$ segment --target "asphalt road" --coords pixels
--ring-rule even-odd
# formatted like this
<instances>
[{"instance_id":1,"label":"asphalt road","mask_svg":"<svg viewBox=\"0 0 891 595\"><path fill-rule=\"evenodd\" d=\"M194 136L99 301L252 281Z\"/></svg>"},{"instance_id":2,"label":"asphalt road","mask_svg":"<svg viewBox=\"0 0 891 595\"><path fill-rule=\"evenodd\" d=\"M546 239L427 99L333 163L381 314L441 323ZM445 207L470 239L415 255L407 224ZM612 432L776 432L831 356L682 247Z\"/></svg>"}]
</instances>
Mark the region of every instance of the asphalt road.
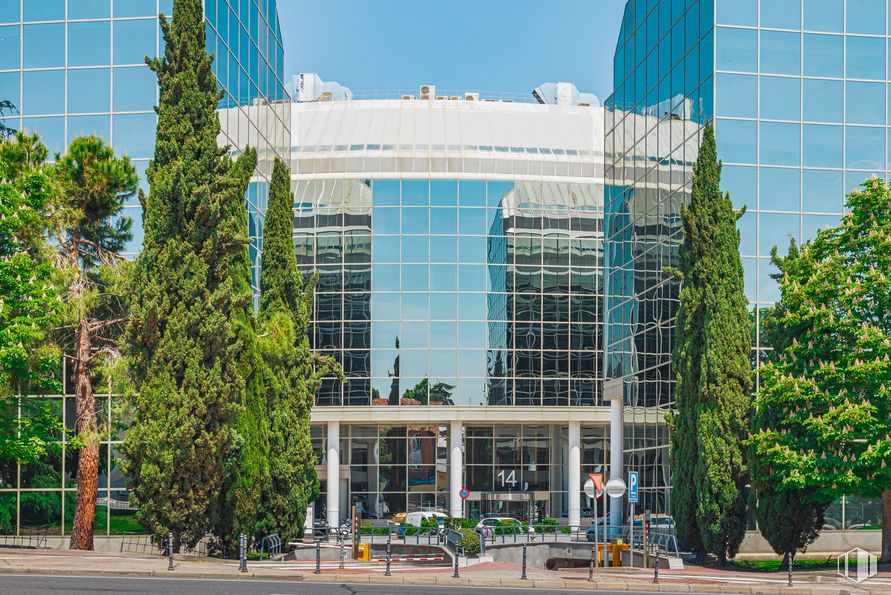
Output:
<instances>
[{"instance_id":1,"label":"asphalt road","mask_svg":"<svg viewBox=\"0 0 891 595\"><path fill-rule=\"evenodd\" d=\"M527 589L485 588L413 585L331 584L317 583L303 584L280 581L180 579L123 577L75 577L40 575L0 575L0 593L8 595L34 595L68 593L116 593L161 594L179 593L193 595L220 595L224 594L251 595L386 595L394 593L405 595L503 595L507 594L524 595L541 595L541 590ZM574 591L566 590L559 593L590 595L591 591ZM614 595L634 595L635 591L620 591ZM598 591L599 595L609 593L604 591Z\"/></svg>"}]
</instances>

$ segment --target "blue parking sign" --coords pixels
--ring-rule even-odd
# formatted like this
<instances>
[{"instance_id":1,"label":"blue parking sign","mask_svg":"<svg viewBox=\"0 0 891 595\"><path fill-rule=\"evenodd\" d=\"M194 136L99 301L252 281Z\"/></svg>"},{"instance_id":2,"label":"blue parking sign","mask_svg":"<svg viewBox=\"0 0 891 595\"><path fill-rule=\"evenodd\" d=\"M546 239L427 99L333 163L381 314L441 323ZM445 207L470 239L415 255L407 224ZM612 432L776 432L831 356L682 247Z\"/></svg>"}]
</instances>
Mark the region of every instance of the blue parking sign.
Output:
<instances>
[{"instance_id":1,"label":"blue parking sign","mask_svg":"<svg viewBox=\"0 0 891 595\"><path fill-rule=\"evenodd\" d=\"M638 503L639 487L638 471L628 471L628 503Z\"/></svg>"}]
</instances>

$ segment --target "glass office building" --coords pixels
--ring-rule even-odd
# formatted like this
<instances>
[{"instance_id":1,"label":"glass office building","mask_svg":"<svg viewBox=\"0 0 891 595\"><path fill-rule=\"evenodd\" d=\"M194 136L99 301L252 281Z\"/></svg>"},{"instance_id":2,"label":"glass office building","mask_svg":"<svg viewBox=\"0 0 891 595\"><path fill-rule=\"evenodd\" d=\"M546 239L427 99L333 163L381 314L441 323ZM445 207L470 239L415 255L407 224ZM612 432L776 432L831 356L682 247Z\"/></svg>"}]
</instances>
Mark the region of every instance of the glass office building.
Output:
<instances>
[{"instance_id":1,"label":"glass office building","mask_svg":"<svg viewBox=\"0 0 891 595\"><path fill-rule=\"evenodd\" d=\"M315 509L332 523L348 515L353 504L367 515L389 518L395 512L437 508L461 515L460 487L471 490L465 512L474 515L500 513L526 518L579 514L580 473L602 464L606 432L600 394L602 278L602 108L581 102L543 105L532 101L480 101L477 95L426 93L393 99L295 102L292 171L295 188L295 240L300 268L320 273L312 332L315 350L342 363L347 382L326 378L313 411L313 435L321 460L322 495Z\"/></svg>"},{"instance_id":2,"label":"glass office building","mask_svg":"<svg viewBox=\"0 0 891 595\"><path fill-rule=\"evenodd\" d=\"M109 142L117 152L131 157L146 191L145 170L154 151L157 93L156 77L145 64L145 56L156 57L164 51L157 14L171 15L173 0L5 0L0 3L0 99L10 100L17 110L4 116L7 126L40 135L52 153L61 152L75 136L93 134ZM207 51L215 55L214 70L222 90L220 143L231 145L233 154L248 145L258 148L260 162L245 199L249 217L254 288L258 287L262 226L272 155L288 156L290 105L283 80L283 51L275 0L205 0ZM58 535L69 531L76 487L76 452L65 448L62 453L35 465L0 464L0 534L30 531L34 526L51 526L50 532ZM97 535L133 529L115 515L127 516L125 482L116 465L116 440L102 443ZM65 395L43 397L71 429L76 421L70 370L65 371ZM124 211L134 222L134 238L126 250L129 256L136 256L142 243L142 213L135 195ZM100 423L108 430L117 399L101 396L102 387L96 387ZM112 437L120 438L119 431L112 427Z\"/></svg>"},{"instance_id":3,"label":"glass office building","mask_svg":"<svg viewBox=\"0 0 891 595\"><path fill-rule=\"evenodd\" d=\"M885 0L628 0L614 60L615 91L606 104L606 248L605 379L621 393L625 403L625 467L640 470L643 507L662 512L671 510L667 495L671 486L664 413L673 406L671 354L679 285L662 271L664 266L676 264L681 231L679 208L688 197L700 126L708 119L715 119L719 154L724 164L722 182L736 206L748 208L738 224L746 290L755 329L760 327L759 311L780 297L769 255L774 245L784 252L790 240L807 241L819 229L839 222L846 193L870 176L886 177L888 12ZM875 508L871 503L859 503L862 519L853 514L855 502L849 498L846 517L837 528L868 521ZM753 332L752 361L757 366L764 348L757 330ZM840 510L826 516L841 519Z\"/></svg>"}]
</instances>

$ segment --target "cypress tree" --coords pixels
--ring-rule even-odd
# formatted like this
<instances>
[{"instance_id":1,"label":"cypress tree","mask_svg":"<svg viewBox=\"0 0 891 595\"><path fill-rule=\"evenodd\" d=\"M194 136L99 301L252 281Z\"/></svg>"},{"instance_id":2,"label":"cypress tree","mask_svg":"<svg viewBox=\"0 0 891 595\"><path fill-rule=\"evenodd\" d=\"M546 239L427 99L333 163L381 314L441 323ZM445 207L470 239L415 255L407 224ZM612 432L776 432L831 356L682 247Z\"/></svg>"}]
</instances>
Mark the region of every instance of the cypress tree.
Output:
<instances>
[{"instance_id":1,"label":"cypress tree","mask_svg":"<svg viewBox=\"0 0 891 595\"><path fill-rule=\"evenodd\" d=\"M261 345L266 367L266 404L269 423L269 454L270 478L264 489L259 527L266 533L277 532L286 541L303 535L307 505L318 496L319 486L315 471L316 459L310 440L310 410L323 374L330 371L330 362L323 360L315 362L310 347L308 329L312 308L317 275L312 276L305 284L297 268L293 237L293 201L288 168L282 160L275 159L263 234L263 271L261 279L261 303L259 315L262 332Z\"/></svg>"},{"instance_id":2,"label":"cypress tree","mask_svg":"<svg viewBox=\"0 0 891 595\"><path fill-rule=\"evenodd\" d=\"M672 509L682 547L696 553L700 561L710 552L722 563L735 555L744 536L747 473L742 442L747 436L752 374L749 357L751 327L743 284L743 270L739 253L739 235L735 223L742 213L734 211L729 195L720 191L721 164L718 160L713 124L707 123L704 128L698 157L694 170L690 205L681 209L684 237L679 250L679 270L670 271L683 280L676 326L677 336L673 357L677 382L675 390L676 413L668 417L671 434L671 460L673 471Z\"/></svg>"},{"instance_id":3,"label":"cypress tree","mask_svg":"<svg viewBox=\"0 0 891 595\"><path fill-rule=\"evenodd\" d=\"M136 519L159 539L173 531L175 549L196 544L209 530L222 525L226 470L234 466L232 447L244 440L231 427L252 404L248 393L256 383L247 368L255 359L256 340L252 310L246 216L243 197L256 162L256 152L248 149L234 162L217 143L220 126L216 110L221 94L211 69L212 59L205 53L205 27L201 0L174 0L172 23L161 17L161 25L166 45L164 57L146 60L157 76L160 92L155 153L147 172L151 193L139 195L143 208L144 244L132 278L131 319L127 329L129 357L137 395L133 398L134 424L124 438L124 471L130 479L131 502L140 508Z\"/></svg>"}]
</instances>

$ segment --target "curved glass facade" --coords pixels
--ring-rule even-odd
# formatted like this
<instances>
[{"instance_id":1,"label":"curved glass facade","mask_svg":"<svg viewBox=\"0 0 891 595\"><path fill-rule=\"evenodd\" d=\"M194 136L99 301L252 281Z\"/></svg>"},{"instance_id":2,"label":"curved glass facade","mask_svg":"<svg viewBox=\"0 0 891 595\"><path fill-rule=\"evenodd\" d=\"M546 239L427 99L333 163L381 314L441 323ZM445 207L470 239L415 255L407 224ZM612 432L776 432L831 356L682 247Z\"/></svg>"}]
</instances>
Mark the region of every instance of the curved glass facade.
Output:
<instances>
[{"instance_id":1,"label":"curved glass facade","mask_svg":"<svg viewBox=\"0 0 891 595\"><path fill-rule=\"evenodd\" d=\"M322 406L486 406L589 406L600 402L602 259L602 185L590 184L433 179L301 180L296 188L295 241L302 270L320 272L313 329L313 347L342 361L348 382L327 378L315 404Z\"/></svg>"}]
</instances>

